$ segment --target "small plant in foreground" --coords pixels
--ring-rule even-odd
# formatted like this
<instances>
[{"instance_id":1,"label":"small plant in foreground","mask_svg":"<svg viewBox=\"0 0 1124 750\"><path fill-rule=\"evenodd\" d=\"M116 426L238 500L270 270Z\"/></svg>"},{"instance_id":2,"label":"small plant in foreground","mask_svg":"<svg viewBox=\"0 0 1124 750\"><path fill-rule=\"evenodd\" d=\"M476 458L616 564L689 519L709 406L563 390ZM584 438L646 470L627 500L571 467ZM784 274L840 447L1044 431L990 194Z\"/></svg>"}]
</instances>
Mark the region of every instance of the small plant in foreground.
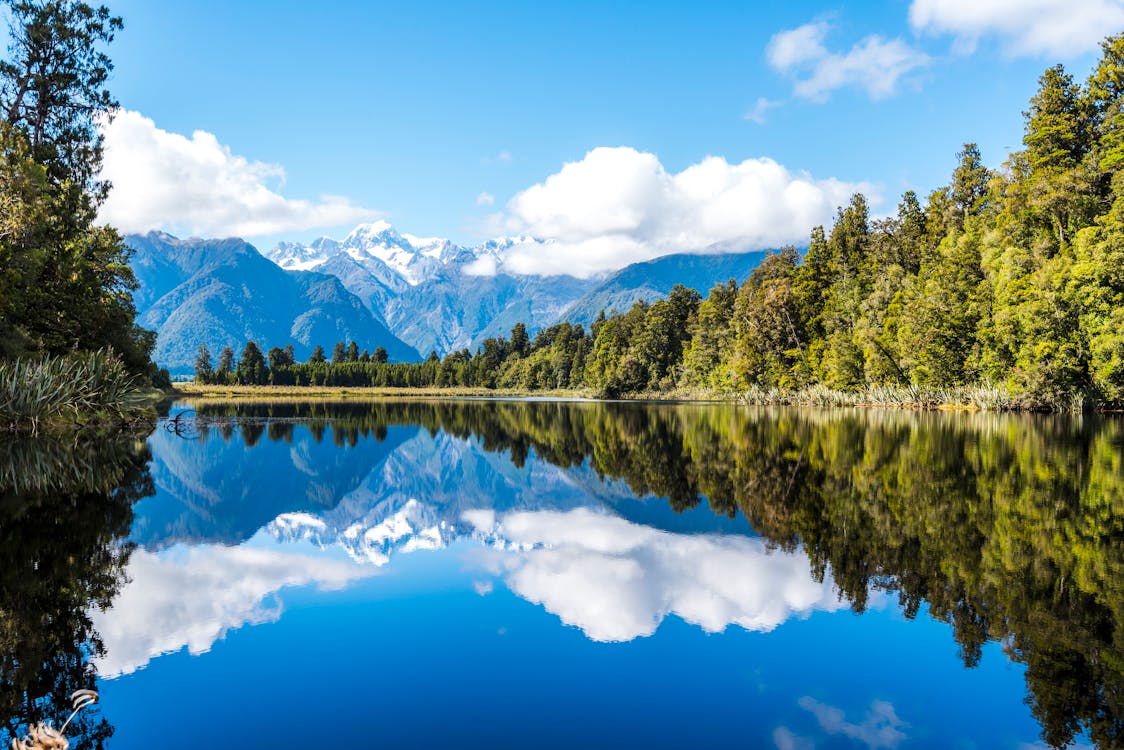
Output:
<instances>
[{"instance_id":1,"label":"small plant in foreground","mask_svg":"<svg viewBox=\"0 0 1124 750\"><path fill-rule=\"evenodd\" d=\"M0 362L0 429L16 429L37 432L40 424L68 419L79 422L100 414L123 420L126 414L140 405L136 398L138 378L129 372L116 354L104 350L96 352L74 353L62 356L47 356L40 359L20 359L10 362Z\"/></svg>"},{"instance_id":2,"label":"small plant in foreground","mask_svg":"<svg viewBox=\"0 0 1124 750\"><path fill-rule=\"evenodd\" d=\"M54 729L49 722L40 722L29 727L26 737L20 738L13 738L11 746L13 750L67 750L70 746L65 734L66 728L79 712L87 706L97 702L99 696L95 691L87 689L81 689L74 692L71 697L73 711L59 730Z\"/></svg>"}]
</instances>

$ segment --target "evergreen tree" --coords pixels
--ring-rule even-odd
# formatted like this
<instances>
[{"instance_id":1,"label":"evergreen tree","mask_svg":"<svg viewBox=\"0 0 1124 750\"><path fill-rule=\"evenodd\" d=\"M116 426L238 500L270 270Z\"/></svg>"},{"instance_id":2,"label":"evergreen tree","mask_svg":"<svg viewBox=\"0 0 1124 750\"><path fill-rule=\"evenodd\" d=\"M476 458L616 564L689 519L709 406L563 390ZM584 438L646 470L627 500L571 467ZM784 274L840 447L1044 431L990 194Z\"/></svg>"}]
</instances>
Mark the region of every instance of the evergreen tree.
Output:
<instances>
[{"instance_id":1,"label":"evergreen tree","mask_svg":"<svg viewBox=\"0 0 1124 750\"><path fill-rule=\"evenodd\" d=\"M711 387L725 389L733 385L728 368L720 368L720 364L729 353L733 337L731 325L738 288L736 282L732 279L724 284L716 284L710 291L706 299L699 304L695 322L689 333L689 342L684 354L684 381L685 385Z\"/></svg>"},{"instance_id":2,"label":"evergreen tree","mask_svg":"<svg viewBox=\"0 0 1124 750\"><path fill-rule=\"evenodd\" d=\"M377 346L372 355L372 359L377 363L388 363L388 352L383 346Z\"/></svg>"},{"instance_id":3,"label":"evergreen tree","mask_svg":"<svg viewBox=\"0 0 1124 750\"><path fill-rule=\"evenodd\" d=\"M25 352L62 354L77 349L114 348L133 371L155 373L150 357L156 336L137 327L131 293L137 284L127 262L130 252L114 229L94 226L97 210L106 195L107 185L98 181L103 145L97 126L98 119L111 116L117 105L104 86L112 66L102 49L122 25L104 6L96 7L74 0L9 0L11 43L8 59L0 62L0 224L0 269L0 355L12 356Z\"/></svg>"},{"instance_id":4,"label":"evergreen tree","mask_svg":"<svg viewBox=\"0 0 1124 750\"><path fill-rule=\"evenodd\" d=\"M231 346L226 346L221 350L215 374L225 381L233 371L234 367L233 356L234 358L234 352Z\"/></svg>"},{"instance_id":5,"label":"evergreen tree","mask_svg":"<svg viewBox=\"0 0 1124 750\"><path fill-rule=\"evenodd\" d=\"M268 353L268 362L270 370L275 370L282 367L292 366L295 362L292 353L292 346L290 345L284 349L277 347L272 347Z\"/></svg>"},{"instance_id":6,"label":"evergreen tree","mask_svg":"<svg viewBox=\"0 0 1124 750\"><path fill-rule=\"evenodd\" d=\"M646 311L643 321L634 335L630 348L638 363L647 373L646 386L655 389L666 389L680 379L679 366L682 360L684 345L695 317L700 298L696 290L676 284L666 298L652 303Z\"/></svg>"},{"instance_id":7,"label":"evergreen tree","mask_svg":"<svg viewBox=\"0 0 1124 750\"><path fill-rule=\"evenodd\" d=\"M743 386L753 384L770 386L791 387L799 384L800 370L798 366L804 357L803 325L794 287L798 257L794 248L790 247L765 258L739 290L735 304L733 325L734 341L728 352L730 370L735 384Z\"/></svg>"},{"instance_id":8,"label":"evergreen tree","mask_svg":"<svg viewBox=\"0 0 1124 750\"><path fill-rule=\"evenodd\" d=\"M325 352L322 346L316 345L314 348L312 353L309 358L308 363L311 364L318 364L326 362Z\"/></svg>"},{"instance_id":9,"label":"evergreen tree","mask_svg":"<svg viewBox=\"0 0 1124 750\"><path fill-rule=\"evenodd\" d=\"M359 350L357 342L353 340L349 344L347 348L346 357L347 362L359 362Z\"/></svg>"},{"instance_id":10,"label":"evergreen tree","mask_svg":"<svg viewBox=\"0 0 1124 750\"><path fill-rule=\"evenodd\" d=\"M335 343L331 360L331 364L335 365L343 363L347 358L347 354L345 345L342 341Z\"/></svg>"},{"instance_id":11,"label":"evergreen tree","mask_svg":"<svg viewBox=\"0 0 1124 750\"><path fill-rule=\"evenodd\" d=\"M205 343L200 343L194 365L195 381L201 383L208 383L214 373L211 358L211 354Z\"/></svg>"},{"instance_id":12,"label":"evergreen tree","mask_svg":"<svg viewBox=\"0 0 1124 750\"><path fill-rule=\"evenodd\" d=\"M525 324L519 321L512 329L510 342L512 351L517 357L525 357L530 351L530 342Z\"/></svg>"},{"instance_id":13,"label":"evergreen tree","mask_svg":"<svg viewBox=\"0 0 1124 750\"><path fill-rule=\"evenodd\" d=\"M981 285L983 277L980 265L979 237L973 230L948 239L941 246L939 255L904 292L901 308L906 312L898 317L897 341L888 343L902 374L907 373L913 385L932 387L959 385L976 380L979 373L972 370L974 348L983 305Z\"/></svg>"},{"instance_id":14,"label":"evergreen tree","mask_svg":"<svg viewBox=\"0 0 1124 750\"><path fill-rule=\"evenodd\" d=\"M1124 165L1124 33L1106 39L1102 44L1102 57L1087 83L1088 112L1093 139L1090 150L1094 169L1099 173L1102 195L1109 190L1112 175L1120 172ZM1117 193L1124 192L1115 187Z\"/></svg>"},{"instance_id":15,"label":"evergreen tree","mask_svg":"<svg viewBox=\"0 0 1124 750\"><path fill-rule=\"evenodd\" d=\"M862 313L862 303L869 289L873 271L868 262L868 252L870 241L868 208L864 196L856 193L848 207L840 210L827 243L827 248L835 274L824 302L823 321L824 340L819 364L818 377L829 386L845 390L857 388L863 382L864 364L862 352L856 339L856 329Z\"/></svg>"},{"instance_id":16,"label":"evergreen tree","mask_svg":"<svg viewBox=\"0 0 1124 750\"><path fill-rule=\"evenodd\" d=\"M247 342L237 365L236 374L237 381L242 384L267 384L269 372L266 363L266 359L258 345L253 341Z\"/></svg>"},{"instance_id":17,"label":"evergreen tree","mask_svg":"<svg viewBox=\"0 0 1124 750\"><path fill-rule=\"evenodd\" d=\"M794 292L799 311L809 339L805 357L805 368L810 372L819 372L822 358L825 331L824 312L829 291L836 274L836 267L828 247L825 231L821 225L812 228L809 248L794 278Z\"/></svg>"},{"instance_id":18,"label":"evergreen tree","mask_svg":"<svg viewBox=\"0 0 1124 750\"><path fill-rule=\"evenodd\" d=\"M971 216L979 214L984 209L988 190L989 172L983 164L978 147L975 143L966 143L957 156L959 163L954 172L949 194L952 205L956 210L956 221L961 226Z\"/></svg>"},{"instance_id":19,"label":"evergreen tree","mask_svg":"<svg viewBox=\"0 0 1124 750\"><path fill-rule=\"evenodd\" d=\"M1029 110L1023 114L1026 121L1023 141L1032 170L1060 171L1078 165L1088 147L1086 128L1087 121L1080 90L1061 64L1047 69L1040 78L1038 91L1031 101Z\"/></svg>"}]
</instances>

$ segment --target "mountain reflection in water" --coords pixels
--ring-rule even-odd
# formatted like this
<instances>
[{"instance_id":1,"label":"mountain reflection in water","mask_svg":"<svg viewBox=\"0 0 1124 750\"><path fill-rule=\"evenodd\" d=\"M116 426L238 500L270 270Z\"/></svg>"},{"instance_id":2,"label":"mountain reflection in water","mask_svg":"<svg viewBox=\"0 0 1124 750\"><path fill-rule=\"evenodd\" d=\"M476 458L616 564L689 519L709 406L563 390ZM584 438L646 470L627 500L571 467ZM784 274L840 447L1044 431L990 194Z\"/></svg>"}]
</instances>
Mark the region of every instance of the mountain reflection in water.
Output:
<instances>
[{"instance_id":1,"label":"mountain reflection in water","mask_svg":"<svg viewBox=\"0 0 1124 750\"><path fill-rule=\"evenodd\" d=\"M1124 423L1111 419L915 413L891 411L764 410L730 406L533 402L196 403L198 423L188 438L159 427L143 447L106 451L105 484L31 488L21 476L55 476L38 465L66 464L47 441L16 441L3 455L5 579L34 569L35 596L17 594L16 579L2 589L4 706L16 715L8 730L52 714L65 690L92 682L91 660L103 678L128 675L171 652L205 653L233 630L282 619L281 590L304 586L335 592L383 575L403 553L439 549L454 551L482 595L501 586L600 643L654 636L669 615L711 633L734 628L763 633L814 614L896 604L908 619L920 613L949 625L964 666L976 666L992 642L1025 668L1026 700L1047 744L1060 747L1080 737L1106 748L1121 744L1124 581ZM872 747L894 747L913 731L892 704L874 698L862 720L812 697L803 696L798 707L827 736L851 737ZM32 625L47 612L66 653L52 651ZM771 733L774 745L797 747L807 739L786 724ZM98 714L99 726L83 728L79 746L97 746L111 730ZM58 502L90 516L59 521ZM81 547L84 562L53 565Z\"/></svg>"}]
</instances>

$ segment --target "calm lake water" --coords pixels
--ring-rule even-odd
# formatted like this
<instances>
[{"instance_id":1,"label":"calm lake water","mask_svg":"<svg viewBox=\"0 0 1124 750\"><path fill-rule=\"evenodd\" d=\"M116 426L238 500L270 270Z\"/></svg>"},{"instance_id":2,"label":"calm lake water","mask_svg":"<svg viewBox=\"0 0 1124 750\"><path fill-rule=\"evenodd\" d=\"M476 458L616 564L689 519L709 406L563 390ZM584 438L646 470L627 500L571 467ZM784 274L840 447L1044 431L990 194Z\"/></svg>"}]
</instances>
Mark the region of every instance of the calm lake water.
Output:
<instances>
[{"instance_id":1,"label":"calm lake water","mask_svg":"<svg viewBox=\"0 0 1124 750\"><path fill-rule=\"evenodd\" d=\"M1124 737L1124 420L868 411L770 410L721 405L450 401L376 403L198 404L176 424L165 420L151 435L0 441L0 709L2 746L31 719L64 719L70 691L94 684L102 698L71 730L72 748L331 747L959 748L1116 747Z\"/></svg>"}]
</instances>

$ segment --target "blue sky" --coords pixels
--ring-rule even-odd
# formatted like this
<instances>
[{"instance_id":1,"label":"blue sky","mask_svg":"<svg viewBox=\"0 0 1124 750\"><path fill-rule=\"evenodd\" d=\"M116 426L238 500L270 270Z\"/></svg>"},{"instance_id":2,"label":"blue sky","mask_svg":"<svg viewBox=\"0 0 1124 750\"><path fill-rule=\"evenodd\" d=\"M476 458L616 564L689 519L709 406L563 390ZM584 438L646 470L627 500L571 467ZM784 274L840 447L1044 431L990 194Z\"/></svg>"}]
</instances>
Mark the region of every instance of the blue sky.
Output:
<instances>
[{"instance_id":1,"label":"blue sky","mask_svg":"<svg viewBox=\"0 0 1124 750\"><path fill-rule=\"evenodd\" d=\"M851 189L863 187L882 210L891 210L905 188L925 193L947 180L962 142L977 141L988 164L998 166L1022 136L1021 115L1044 67L1062 61L1081 80L1096 60L1100 36L1124 29L1124 5L1118 0L925 0L852 3L440 3L331 2L315 9L305 2L112 2L126 26L110 49L117 66L111 86L135 129L111 139L107 170L122 194L106 217L127 229L162 227L181 234L242 234L265 246L282 237L340 236L360 220L384 218L403 231L467 242L502 233L558 234L557 238L628 258L678 245L771 244L801 236ZM815 193L807 205L762 209L753 220L728 216L737 201L758 204L800 179L803 193ZM547 180L598 147L627 148L587 169L556 185ZM212 135L208 151L199 140L144 144L143 128L190 137L198 130ZM708 157L721 157L690 190L668 180ZM740 180L756 180L765 158L784 169L746 193L729 187ZM649 226L673 215L676 226L707 225L683 234ZM218 177L191 164L230 158ZM651 203L653 193L691 191L689 208L681 196ZM240 199L257 185L264 193L242 207ZM724 194L721 207L697 195ZM603 208L603 221L582 223ZM629 241L606 244L609 234Z\"/></svg>"}]
</instances>

